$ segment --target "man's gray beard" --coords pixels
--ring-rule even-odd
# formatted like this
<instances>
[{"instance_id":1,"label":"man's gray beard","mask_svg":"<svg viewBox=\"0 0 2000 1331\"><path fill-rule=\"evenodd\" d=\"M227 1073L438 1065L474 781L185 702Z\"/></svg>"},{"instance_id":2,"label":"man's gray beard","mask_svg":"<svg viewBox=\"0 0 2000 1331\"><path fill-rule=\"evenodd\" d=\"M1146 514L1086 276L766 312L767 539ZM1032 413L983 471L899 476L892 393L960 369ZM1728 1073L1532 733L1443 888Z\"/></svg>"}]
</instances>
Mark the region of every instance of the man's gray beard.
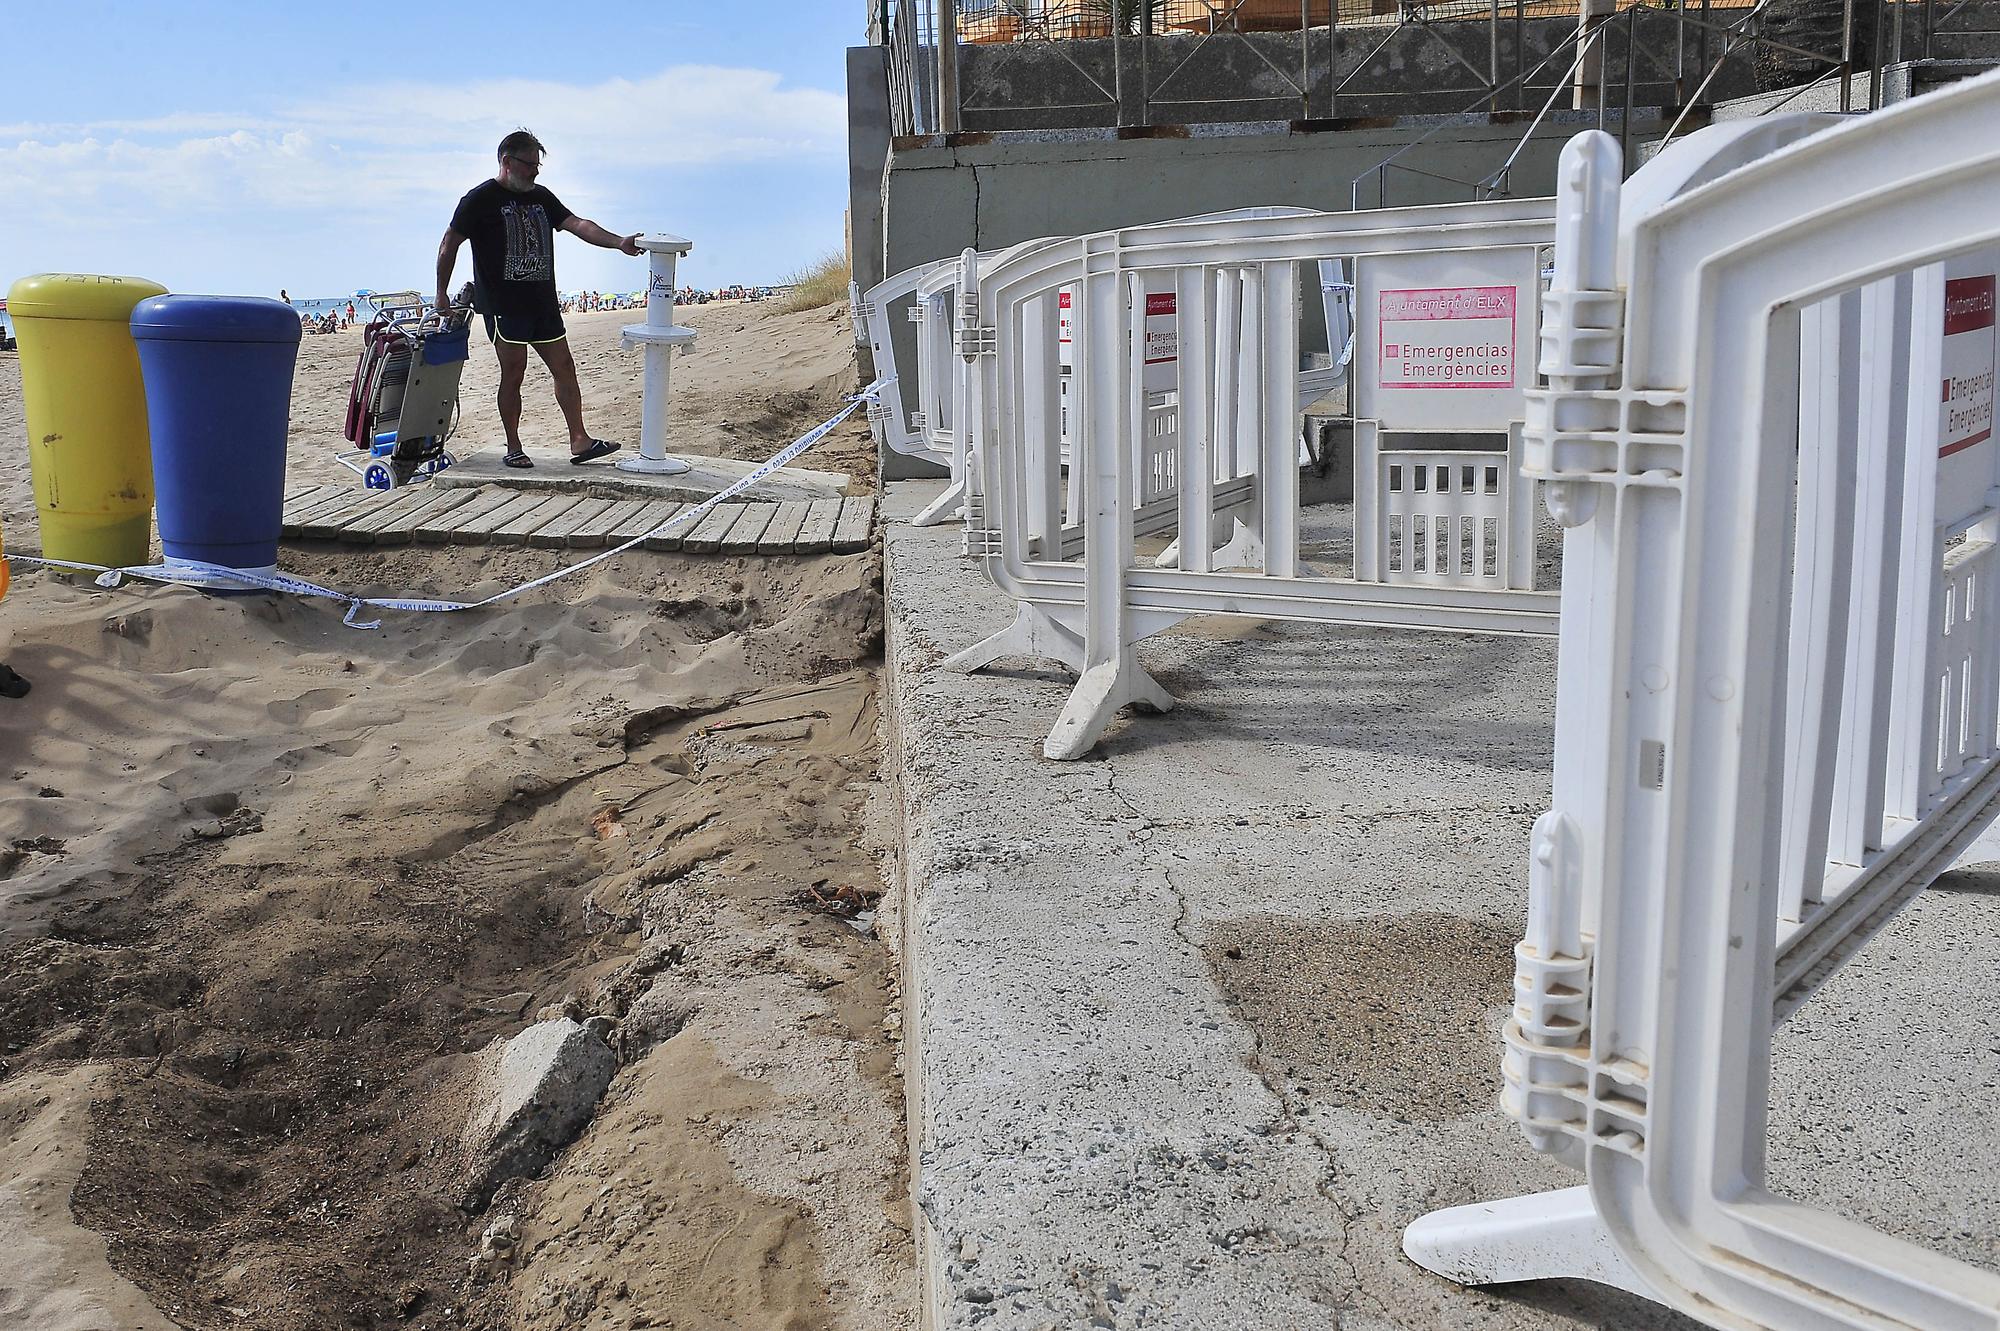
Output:
<instances>
[{"instance_id":1,"label":"man's gray beard","mask_svg":"<svg viewBox=\"0 0 2000 1331\"><path fill-rule=\"evenodd\" d=\"M512 192L521 193L531 192L534 187L533 183L523 184L516 183L515 179L511 174L503 175L501 182L503 186Z\"/></svg>"}]
</instances>

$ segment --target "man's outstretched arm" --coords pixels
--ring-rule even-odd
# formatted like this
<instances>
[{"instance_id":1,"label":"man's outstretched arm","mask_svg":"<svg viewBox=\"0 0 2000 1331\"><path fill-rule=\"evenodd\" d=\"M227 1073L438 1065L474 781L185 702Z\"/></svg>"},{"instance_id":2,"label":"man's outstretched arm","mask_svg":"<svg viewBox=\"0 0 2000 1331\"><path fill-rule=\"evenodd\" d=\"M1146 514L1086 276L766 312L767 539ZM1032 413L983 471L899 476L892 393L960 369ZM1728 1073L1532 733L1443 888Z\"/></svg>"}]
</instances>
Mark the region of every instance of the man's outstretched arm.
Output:
<instances>
[{"instance_id":1,"label":"man's outstretched arm","mask_svg":"<svg viewBox=\"0 0 2000 1331\"><path fill-rule=\"evenodd\" d=\"M570 232L590 244L605 248L616 249L634 257L643 253L637 243L640 232L622 236L607 230L595 222L572 214L562 223L560 229Z\"/></svg>"},{"instance_id":2,"label":"man's outstretched arm","mask_svg":"<svg viewBox=\"0 0 2000 1331\"><path fill-rule=\"evenodd\" d=\"M448 227L441 240L438 251L436 269L436 307L441 310L450 309L450 281L455 265L456 255L465 237Z\"/></svg>"}]
</instances>

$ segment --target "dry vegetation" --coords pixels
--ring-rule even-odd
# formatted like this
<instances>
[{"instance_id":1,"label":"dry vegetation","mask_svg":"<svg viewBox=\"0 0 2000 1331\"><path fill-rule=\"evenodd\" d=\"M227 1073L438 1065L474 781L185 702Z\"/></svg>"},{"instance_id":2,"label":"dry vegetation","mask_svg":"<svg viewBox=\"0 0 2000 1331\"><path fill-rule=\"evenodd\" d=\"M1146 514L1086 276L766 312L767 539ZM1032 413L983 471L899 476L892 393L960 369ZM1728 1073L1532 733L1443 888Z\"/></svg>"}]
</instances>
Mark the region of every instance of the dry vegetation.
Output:
<instances>
[{"instance_id":1,"label":"dry vegetation","mask_svg":"<svg viewBox=\"0 0 2000 1331\"><path fill-rule=\"evenodd\" d=\"M852 277L851 262L845 253L831 253L787 278L787 284L792 288L786 295L784 308L792 311L818 308L847 298Z\"/></svg>"}]
</instances>

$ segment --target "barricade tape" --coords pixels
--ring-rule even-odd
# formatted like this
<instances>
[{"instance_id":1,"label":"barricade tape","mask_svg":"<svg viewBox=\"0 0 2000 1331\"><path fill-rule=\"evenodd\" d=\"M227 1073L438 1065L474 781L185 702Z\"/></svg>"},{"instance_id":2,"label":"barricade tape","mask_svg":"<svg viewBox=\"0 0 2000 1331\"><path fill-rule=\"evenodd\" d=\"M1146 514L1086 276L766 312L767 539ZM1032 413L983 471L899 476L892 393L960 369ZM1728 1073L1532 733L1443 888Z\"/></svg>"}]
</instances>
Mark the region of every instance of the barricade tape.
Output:
<instances>
[{"instance_id":1,"label":"barricade tape","mask_svg":"<svg viewBox=\"0 0 2000 1331\"><path fill-rule=\"evenodd\" d=\"M885 385L879 380L851 397L836 415L809 430L713 497L682 511L642 535L580 561L474 602L410 597L362 597L284 574L262 574L193 560L172 566L156 565L118 568L18 554L4 556L16 564L95 573L98 586L117 587L126 577L205 588L246 587L346 602L343 624L358 629L378 629L381 618L361 622L356 617L365 608L417 612L451 612L479 609L506 601L617 556L668 530L698 522L717 506L737 496L807 452L864 403L875 401Z\"/></svg>"}]
</instances>

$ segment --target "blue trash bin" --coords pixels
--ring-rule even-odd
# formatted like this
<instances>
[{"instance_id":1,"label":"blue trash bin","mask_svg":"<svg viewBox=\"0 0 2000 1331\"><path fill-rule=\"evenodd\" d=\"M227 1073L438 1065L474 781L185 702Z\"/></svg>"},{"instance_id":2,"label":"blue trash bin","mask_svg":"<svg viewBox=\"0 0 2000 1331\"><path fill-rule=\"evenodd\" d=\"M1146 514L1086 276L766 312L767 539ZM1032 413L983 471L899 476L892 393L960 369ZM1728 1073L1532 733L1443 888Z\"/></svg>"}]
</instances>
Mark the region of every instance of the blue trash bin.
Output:
<instances>
[{"instance_id":1,"label":"blue trash bin","mask_svg":"<svg viewBox=\"0 0 2000 1331\"><path fill-rule=\"evenodd\" d=\"M281 531L290 400L302 327L290 305L266 298L169 295L144 300L133 310L130 327L138 348L151 427L158 531L169 563L195 561L249 570L274 571Z\"/></svg>"}]
</instances>

